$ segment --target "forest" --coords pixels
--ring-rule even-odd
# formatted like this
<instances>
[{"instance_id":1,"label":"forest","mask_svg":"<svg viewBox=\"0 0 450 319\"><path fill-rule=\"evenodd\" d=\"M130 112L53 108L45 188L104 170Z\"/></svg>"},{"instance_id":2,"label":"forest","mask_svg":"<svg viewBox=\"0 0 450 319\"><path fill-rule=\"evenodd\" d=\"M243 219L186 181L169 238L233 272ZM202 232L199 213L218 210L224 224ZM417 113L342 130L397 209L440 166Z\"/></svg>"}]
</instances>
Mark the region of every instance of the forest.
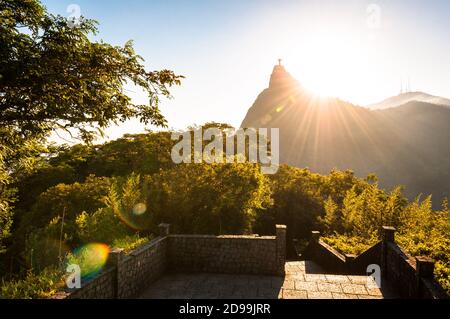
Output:
<instances>
[{"instance_id":1,"label":"forest","mask_svg":"<svg viewBox=\"0 0 450 319\"><path fill-rule=\"evenodd\" d=\"M343 252L359 254L379 240L381 226L392 225L398 230L397 241L409 254L430 256L437 261L435 277L446 289L450 290L450 240L448 236L450 229L450 212L447 201L442 202L442 210L432 211L432 197L419 198L409 202L404 196L400 187L387 191L378 187L376 176L370 175L363 179L358 178L350 171L332 171L327 175L319 175L308 170L282 165L274 176L261 174L258 164L246 163L220 164L173 164L169 153L176 141L171 140L171 132L165 131L128 136L100 145L51 146L42 155L32 171L21 175L14 186L17 190L12 235L4 242L8 251L2 255L4 280L2 294L7 297L21 292L20 283L32 281L38 277L42 280L61 273L68 258L76 258L73 253L76 249L94 243L101 243L130 250L151 239L157 232L157 225L162 222L171 224L173 233L200 234L249 234L272 235L275 224L286 224L288 228L288 254L293 257L292 240L307 241L312 230L321 230L325 241ZM197 129L214 126L224 129L229 126L222 124L210 123ZM52 293L50 287L59 281L49 280L49 290L40 294ZM27 291L32 297L37 292Z\"/></svg>"},{"instance_id":2,"label":"forest","mask_svg":"<svg viewBox=\"0 0 450 319\"><path fill-rule=\"evenodd\" d=\"M435 278L450 292L450 212L447 199L443 201L440 210L433 210L431 196L408 201L400 186L389 190L380 188L375 174L360 179L351 171L332 170L329 174L317 174L308 169L281 165L275 175L263 175L257 163L205 164L174 164L170 156L174 141L169 130L153 130L144 134L126 135L116 140L98 144L94 142L108 126L136 118L148 125L163 128L168 125L159 108L160 99L171 97L170 88L181 84L183 77L170 70L147 71L142 58L134 52L132 41L117 47L101 41L95 42L89 37L97 32L96 21L85 19L79 28L71 28L64 17L49 14L39 1L0 0L0 172L0 298L43 298L51 296L61 287L66 265L75 262L82 265L82 276L87 279L102 270L90 265L89 250L94 246L102 251L98 258L105 259L110 247L119 247L129 251L155 237L159 222L170 223L174 233L199 234L273 234L275 223L287 225L289 255L293 254L292 240L307 241L312 230L321 230L326 241L343 252L360 253L379 239L381 227L388 224L398 229L397 240L406 251L414 255L428 255L436 260ZM148 104L134 104L123 88L129 81L148 95ZM71 145L49 143L49 136L56 131L65 131L79 141ZM208 123L191 129L201 130L206 127L229 128L228 124Z\"/></svg>"}]
</instances>

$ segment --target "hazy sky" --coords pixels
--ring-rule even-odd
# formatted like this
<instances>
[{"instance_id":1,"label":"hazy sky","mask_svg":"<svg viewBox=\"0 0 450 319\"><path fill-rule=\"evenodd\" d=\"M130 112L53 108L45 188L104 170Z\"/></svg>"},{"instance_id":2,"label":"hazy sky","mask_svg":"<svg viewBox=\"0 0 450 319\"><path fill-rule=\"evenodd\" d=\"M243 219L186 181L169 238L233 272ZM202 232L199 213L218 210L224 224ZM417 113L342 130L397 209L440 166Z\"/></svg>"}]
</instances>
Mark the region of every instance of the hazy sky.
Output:
<instances>
[{"instance_id":1,"label":"hazy sky","mask_svg":"<svg viewBox=\"0 0 450 319\"><path fill-rule=\"evenodd\" d=\"M226 122L238 127L260 91L267 87L271 71L278 58L282 58L286 69L305 86L321 94L337 96L345 100L362 105L373 103L399 93L402 79L406 83L410 77L411 88L450 98L450 1L393 0L349 1L211 0L174 1L166 0L108 0L43 0L49 11L68 16L66 10L69 4L79 4L83 16L98 20L100 24L98 38L113 44L123 45L129 39L134 40L137 53L144 57L149 69L169 68L186 77L181 87L173 90L174 100L163 100L161 108L171 127L181 128L210 121ZM120 127L108 130L109 137L115 138L126 132L139 132L144 128L132 121ZM129 93L141 102L146 98L137 92Z\"/></svg>"}]
</instances>

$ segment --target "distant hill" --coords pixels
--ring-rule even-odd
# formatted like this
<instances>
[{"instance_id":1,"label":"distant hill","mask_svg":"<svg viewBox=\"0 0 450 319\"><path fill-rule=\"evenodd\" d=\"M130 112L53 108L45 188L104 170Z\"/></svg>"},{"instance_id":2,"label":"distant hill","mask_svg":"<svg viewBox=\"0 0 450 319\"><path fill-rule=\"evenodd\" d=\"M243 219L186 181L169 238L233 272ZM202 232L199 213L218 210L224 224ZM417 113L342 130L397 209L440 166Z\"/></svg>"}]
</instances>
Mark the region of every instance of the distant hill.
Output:
<instances>
[{"instance_id":1,"label":"distant hill","mask_svg":"<svg viewBox=\"0 0 450 319\"><path fill-rule=\"evenodd\" d=\"M383 109L395 107L414 101L420 102L424 102L433 104L442 105L450 108L450 99L445 98L431 95L423 92L406 92L408 93L403 93L399 95L388 98L380 102L375 104L370 105L366 106L371 109Z\"/></svg>"},{"instance_id":2,"label":"distant hill","mask_svg":"<svg viewBox=\"0 0 450 319\"><path fill-rule=\"evenodd\" d=\"M261 92L243 120L241 127L273 127L280 128L280 162L300 167L308 167L313 171L326 174L332 169L351 169L359 176L363 177L370 173L376 173L382 187L391 188L400 184L406 186L406 195L411 198L420 194L433 194L434 203L437 208L444 197L450 197L450 107L417 101L410 101L400 106L379 110L371 110L348 103L335 98L320 98L303 89L285 70L281 65L274 67L269 87Z\"/></svg>"}]
</instances>

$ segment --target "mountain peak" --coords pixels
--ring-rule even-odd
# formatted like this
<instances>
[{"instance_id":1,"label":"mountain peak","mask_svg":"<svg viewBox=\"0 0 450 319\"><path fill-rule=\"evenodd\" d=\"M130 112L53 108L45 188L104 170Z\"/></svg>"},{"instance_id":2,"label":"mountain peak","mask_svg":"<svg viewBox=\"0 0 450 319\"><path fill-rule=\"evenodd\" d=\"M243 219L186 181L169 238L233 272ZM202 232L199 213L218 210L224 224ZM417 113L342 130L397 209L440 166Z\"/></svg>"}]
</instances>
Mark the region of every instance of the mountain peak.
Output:
<instances>
[{"instance_id":1,"label":"mountain peak","mask_svg":"<svg viewBox=\"0 0 450 319\"><path fill-rule=\"evenodd\" d=\"M399 95L388 98L378 103L366 106L372 110L379 109L377 110L391 108L400 106L413 101L422 102L433 104L442 105L450 108L450 99L448 99L441 97L428 94L428 93L418 91L416 92L408 92L399 94Z\"/></svg>"},{"instance_id":2,"label":"mountain peak","mask_svg":"<svg viewBox=\"0 0 450 319\"><path fill-rule=\"evenodd\" d=\"M421 92L408 92L387 100L383 108L391 108L384 110L374 111L345 102L335 98L320 98L299 86L283 86L286 84L297 83L280 63L274 66L269 87L260 92L244 118L240 128L279 128L279 162L299 167L307 167L314 172L325 174L334 169L343 170L351 169L356 176L364 177L371 173L377 174L382 188L390 189L397 185L406 185L405 194L412 199L421 193L431 193L438 202L450 194L450 185L441 182L444 176L448 178L450 151L448 144L450 137L448 127L450 120L450 108L441 106L444 99Z\"/></svg>"},{"instance_id":3,"label":"mountain peak","mask_svg":"<svg viewBox=\"0 0 450 319\"><path fill-rule=\"evenodd\" d=\"M269 85L269 89L283 87L292 85L296 83L295 79L287 72L285 68L281 63L281 59L278 60L278 65L275 65L272 72L270 79Z\"/></svg>"}]
</instances>

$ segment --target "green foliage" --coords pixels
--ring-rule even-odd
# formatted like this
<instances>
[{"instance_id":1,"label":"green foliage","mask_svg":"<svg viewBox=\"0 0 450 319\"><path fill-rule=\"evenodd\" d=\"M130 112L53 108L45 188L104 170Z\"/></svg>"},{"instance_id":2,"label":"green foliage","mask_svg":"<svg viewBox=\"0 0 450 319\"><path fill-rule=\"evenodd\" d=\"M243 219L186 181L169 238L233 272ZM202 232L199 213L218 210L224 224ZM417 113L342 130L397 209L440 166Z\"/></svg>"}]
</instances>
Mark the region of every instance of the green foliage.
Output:
<instances>
[{"instance_id":1,"label":"green foliage","mask_svg":"<svg viewBox=\"0 0 450 319\"><path fill-rule=\"evenodd\" d=\"M12 193L8 192L6 188L9 182L9 177L3 161L3 155L1 145L0 146L0 254L3 252L5 247L4 244L5 239L10 236L10 229L12 225L12 213L10 205L11 201Z\"/></svg>"},{"instance_id":2,"label":"green foliage","mask_svg":"<svg viewBox=\"0 0 450 319\"><path fill-rule=\"evenodd\" d=\"M273 234L275 224L286 224L288 227L287 239L289 250L292 254L292 239L308 238L312 229L318 227L317 218L324 214L323 201L321 196L319 187L321 176L313 173L306 169L301 169L290 167L285 165L281 165L277 173L270 177L270 187L272 191L273 204L267 211L261 211L257 218L255 230L261 234Z\"/></svg>"},{"instance_id":3,"label":"green foliage","mask_svg":"<svg viewBox=\"0 0 450 319\"><path fill-rule=\"evenodd\" d=\"M76 221L76 227L79 237L79 243L98 242L110 242L117 236L121 237L126 236L129 232L125 224L124 226L119 218L110 207L105 207L99 209L92 214L88 214L84 212L77 216Z\"/></svg>"},{"instance_id":4,"label":"green foliage","mask_svg":"<svg viewBox=\"0 0 450 319\"><path fill-rule=\"evenodd\" d=\"M444 201L441 211L433 211L431 207L431 197L427 197L424 201L420 202L418 198L413 202L409 204L402 215L402 222L397 239L398 243L408 252L414 256L428 256L432 258L436 261L435 270L435 277L440 284L450 293L450 212L447 200Z\"/></svg>"},{"instance_id":5,"label":"green foliage","mask_svg":"<svg viewBox=\"0 0 450 319\"><path fill-rule=\"evenodd\" d=\"M347 254L351 254L358 255L362 253L371 247L379 241L376 237L372 237L367 239L357 236L335 235L330 236L321 238L324 242L336 248L340 251Z\"/></svg>"},{"instance_id":6,"label":"green foliage","mask_svg":"<svg viewBox=\"0 0 450 319\"><path fill-rule=\"evenodd\" d=\"M39 196L50 188L58 185L59 184L71 184L79 181L77 174L73 168L67 167L43 165L32 172L16 180L18 181L12 186L15 186L17 190L16 194L18 199L17 203L15 205L15 209L17 213L15 221L19 223L24 214L32 208L33 204L35 204Z\"/></svg>"},{"instance_id":7,"label":"green foliage","mask_svg":"<svg viewBox=\"0 0 450 319\"><path fill-rule=\"evenodd\" d=\"M71 184L59 184L50 188L39 196L36 202L33 206L30 215L26 217L26 222L36 227L40 227L45 225L52 219L65 213L65 221L74 221L79 212L84 211L93 212L99 208L104 206L104 197L109 191L111 184L111 180L104 177L89 176L83 184L78 182Z\"/></svg>"},{"instance_id":8,"label":"green foliage","mask_svg":"<svg viewBox=\"0 0 450 319\"><path fill-rule=\"evenodd\" d=\"M347 226L346 233L335 232L323 238L324 241L344 253L359 254L369 248L379 240L379 236L375 230L379 229L381 223L394 226L398 231L396 241L406 252L413 256L428 256L436 260L435 271L435 279L450 293L450 211L446 200L441 211L432 211L431 196L422 201L418 198L414 201L406 204L397 188L387 196L377 196L378 200L373 198L374 191L362 192L359 196L355 196L354 191L349 191L344 201L345 209L359 217L351 219L354 215L348 214L343 216L349 218L344 222ZM377 215L372 219L370 213L382 212L385 215ZM370 211L370 207L377 207L377 210ZM365 232L362 225L369 230ZM363 193L365 197L361 199Z\"/></svg>"},{"instance_id":9,"label":"green foliage","mask_svg":"<svg viewBox=\"0 0 450 319\"><path fill-rule=\"evenodd\" d=\"M9 134L9 132L5 132L4 128L0 127L0 255L4 252L6 240L10 237L10 233L14 220L13 204L17 201L17 189L12 185L17 178L14 175L22 176L30 172L40 163L40 159L35 157L44 150L36 139L31 139L25 142L20 139L17 134ZM14 143L19 143L13 147L5 141L13 135ZM12 174L16 172L18 174Z\"/></svg>"},{"instance_id":10,"label":"green foliage","mask_svg":"<svg viewBox=\"0 0 450 319\"><path fill-rule=\"evenodd\" d=\"M21 266L30 267L34 258L34 264L43 267L55 261L56 251L59 251L59 242L62 237L66 245L74 245L80 241L75 222L77 215L84 211L92 213L104 206L104 196L106 196L110 188L111 182L109 178L89 176L84 183L63 184L59 184L50 188L46 191L40 194L30 210L24 213L18 226L13 236L13 243L9 249L14 256L16 260L20 260ZM36 257L36 252L45 252L42 258ZM60 226L63 221L64 216L64 225ZM48 256L47 260L44 256Z\"/></svg>"},{"instance_id":11,"label":"green foliage","mask_svg":"<svg viewBox=\"0 0 450 319\"><path fill-rule=\"evenodd\" d=\"M77 182L83 182L91 175L108 177L117 176L126 176L136 171L142 175L156 173L161 169L167 169L174 165L170 157L170 153L173 143L170 137L170 132L150 132L146 134L127 135L120 139L103 144L91 146L80 144L70 147L66 145L55 147L50 147L40 166L26 174L22 174L14 185L18 190L17 194L18 200L15 206L16 212L16 223L19 223L26 212L31 210L39 195L50 188L59 184L71 184Z\"/></svg>"},{"instance_id":12,"label":"green foliage","mask_svg":"<svg viewBox=\"0 0 450 319\"><path fill-rule=\"evenodd\" d=\"M133 235L137 227L133 229L134 225L144 228L145 218L134 216L133 209L136 204L144 201L139 175L133 174L126 178L118 178L111 180L104 178L89 177L85 183L77 183L69 185L61 184L50 189L41 195L33 213L25 220L31 224L22 223L22 226L26 235L25 244L21 256L27 266L38 270L62 262L70 247L77 247L94 242L111 243L116 239ZM53 203L45 208L43 203ZM32 218L39 215L40 219Z\"/></svg>"},{"instance_id":13,"label":"green foliage","mask_svg":"<svg viewBox=\"0 0 450 319\"><path fill-rule=\"evenodd\" d=\"M252 227L258 210L265 209L270 203L270 192L267 178L261 174L259 166L255 164L243 163L234 163L232 164L191 164L179 165L173 168L154 175L149 179L149 188L147 204L154 225L163 222L172 224L175 232L186 233L216 234L247 233L252 231Z\"/></svg>"},{"instance_id":14,"label":"green foliage","mask_svg":"<svg viewBox=\"0 0 450 319\"><path fill-rule=\"evenodd\" d=\"M142 122L157 125L166 125L165 120L158 108L160 95L170 97L168 87L180 84L181 77L168 70L146 72L141 57L135 53L131 41L122 46L113 46L104 42L91 42L91 35L96 33L96 21L83 19L80 26L73 28L69 26L65 17L48 14L38 1L19 2L10 0L1 0L0 47L0 75L1 73L0 125L12 131L20 131L25 137L42 135L55 128L70 129L77 129L84 140L91 141L96 130L104 128L117 121L124 121L133 117L140 118ZM131 102L131 98L124 94L123 85L128 82L132 83L147 93L150 102L146 105L136 105ZM32 32L21 32L25 27Z\"/></svg>"},{"instance_id":15,"label":"green foliage","mask_svg":"<svg viewBox=\"0 0 450 319\"><path fill-rule=\"evenodd\" d=\"M10 236L10 231L12 224L12 214L11 210L9 206L9 202L5 199L1 199L0 204L0 254L4 252L5 245L4 247L3 241Z\"/></svg>"},{"instance_id":16,"label":"green foliage","mask_svg":"<svg viewBox=\"0 0 450 319\"><path fill-rule=\"evenodd\" d=\"M308 242L311 230L321 230L327 243L346 253L359 254L378 241L382 225L391 225L398 229L398 241L409 253L431 256L437 261L435 276L444 287L449 287L449 244L450 223L447 203L441 211L432 211L431 198L407 202L400 187L387 191L379 188L376 176L370 175L364 179L356 178L352 171L332 171L327 175L319 175L308 170L281 165L276 175L262 175L259 165L250 163L214 164L173 164L170 158L170 151L175 142L170 139L170 132L150 132L146 134L132 135L101 145L80 145L51 148L33 170L18 177L18 206L21 215L20 224L13 237L14 244L10 250L25 269L32 268L37 272L59 264L77 248L94 243L102 243L114 247L121 247L130 251L149 240L160 222L170 223L175 233L219 234L258 233L262 235L273 235L275 224L286 224L288 228L288 255L293 253L293 238L298 239L297 243ZM216 127L224 131L228 126L216 123L210 123L202 127Z\"/></svg>"},{"instance_id":17,"label":"green foliage","mask_svg":"<svg viewBox=\"0 0 450 319\"><path fill-rule=\"evenodd\" d=\"M137 205L145 205L144 191L147 189L141 185L141 179L139 175L133 174L125 178L119 178L115 179L109 189L108 194L103 198L104 207L100 208L92 214L83 211L76 219L77 232L81 243L98 242L112 243L115 239L124 238L132 234L137 230L145 230L149 228L149 220L145 211L140 211L136 215L136 209Z\"/></svg>"},{"instance_id":18,"label":"green foliage","mask_svg":"<svg viewBox=\"0 0 450 319\"><path fill-rule=\"evenodd\" d=\"M62 216L54 217L45 227L35 229L28 234L25 241L25 247L21 254L22 259L29 268L39 272L50 266L61 264L67 252L66 242L73 242L73 237L77 237L73 222L67 221L63 224Z\"/></svg>"},{"instance_id":19,"label":"green foliage","mask_svg":"<svg viewBox=\"0 0 450 319\"><path fill-rule=\"evenodd\" d=\"M342 220L344 231L350 233L366 238L370 238L379 234L383 225L392 225L394 226L398 224L399 215L404 208L407 202L401 193L401 188L396 188L389 194L378 188L377 184L367 184L363 190L359 192L355 186L347 193L343 202L342 215Z\"/></svg>"},{"instance_id":20,"label":"green foliage","mask_svg":"<svg viewBox=\"0 0 450 319\"><path fill-rule=\"evenodd\" d=\"M123 138L95 147L93 151L93 155L87 163L87 171L98 176L124 176L135 172L143 175L156 173L161 169L171 168L174 165L171 159L170 154L174 142L172 141L170 132L149 132L148 134L126 135Z\"/></svg>"},{"instance_id":21,"label":"green foliage","mask_svg":"<svg viewBox=\"0 0 450 319\"><path fill-rule=\"evenodd\" d=\"M145 244L151 240L153 238L150 236L146 237L142 237L138 234L134 234L134 235L127 236L122 238L115 239L112 243L112 247L119 248L123 248L126 253L131 251Z\"/></svg>"},{"instance_id":22,"label":"green foliage","mask_svg":"<svg viewBox=\"0 0 450 319\"><path fill-rule=\"evenodd\" d=\"M52 268L48 268L39 273L35 273L32 271L28 271L27 275L22 279L6 281L2 280L0 291L0 298L15 299L26 299L47 298L53 295L63 286L62 279L63 274L60 270Z\"/></svg>"},{"instance_id":23,"label":"green foliage","mask_svg":"<svg viewBox=\"0 0 450 319\"><path fill-rule=\"evenodd\" d=\"M83 173L83 160L89 154L81 152L85 147L72 148L71 160L66 165L47 167L41 155L50 152L43 147L48 136L55 129L64 130L90 143L98 133L111 124L138 117L142 123L165 126L166 121L159 109L160 97L170 97L169 87L180 84L182 77L169 70L147 71L142 58L136 54L130 40L122 46L113 46L107 43L90 41L96 32L96 21L83 19L80 26L73 28L69 26L65 17L49 14L38 0L17 1L13 0L0 0L0 252L4 251L5 241L9 236L13 221L13 211L11 207L15 198L15 187L19 188L19 205L15 222L21 223L22 218L40 193L59 183L71 183L84 180L88 173L81 178L74 175ZM123 88L126 83L133 84L148 95L148 104L135 105ZM82 156L75 157L76 152Z\"/></svg>"}]
</instances>

